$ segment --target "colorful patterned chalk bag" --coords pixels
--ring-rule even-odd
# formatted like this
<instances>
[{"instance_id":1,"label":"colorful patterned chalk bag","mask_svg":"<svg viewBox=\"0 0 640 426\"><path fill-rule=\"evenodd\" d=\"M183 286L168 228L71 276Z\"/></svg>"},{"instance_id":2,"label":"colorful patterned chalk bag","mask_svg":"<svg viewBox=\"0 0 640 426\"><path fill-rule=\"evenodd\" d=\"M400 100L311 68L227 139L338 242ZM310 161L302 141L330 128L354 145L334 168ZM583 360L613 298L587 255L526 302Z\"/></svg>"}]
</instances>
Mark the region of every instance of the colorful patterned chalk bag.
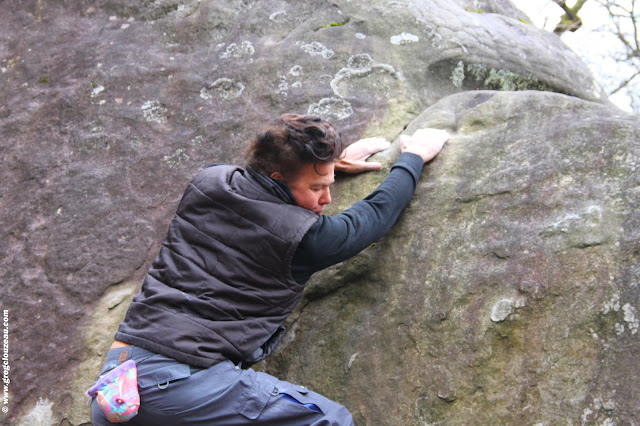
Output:
<instances>
[{"instance_id":1,"label":"colorful patterned chalk bag","mask_svg":"<svg viewBox=\"0 0 640 426\"><path fill-rule=\"evenodd\" d=\"M137 384L137 373L136 362L130 359L99 378L93 386L87 390L87 394L92 398L96 397L99 405L110 422L115 423L125 422L133 418L138 412L140 401Z\"/></svg>"}]
</instances>

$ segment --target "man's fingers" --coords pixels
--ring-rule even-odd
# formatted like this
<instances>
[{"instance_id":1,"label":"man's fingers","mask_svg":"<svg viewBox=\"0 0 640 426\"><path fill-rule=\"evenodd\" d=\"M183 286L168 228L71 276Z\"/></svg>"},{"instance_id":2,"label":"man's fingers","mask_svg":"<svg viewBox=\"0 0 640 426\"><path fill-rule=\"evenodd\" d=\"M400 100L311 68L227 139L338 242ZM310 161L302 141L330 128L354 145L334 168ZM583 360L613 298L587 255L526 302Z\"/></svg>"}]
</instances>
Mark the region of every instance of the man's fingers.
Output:
<instances>
[{"instance_id":1,"label":"man's fingers","mask_svg":"<svg viewBox=\"0 0 640 426\"><path fill-rule=\"evenodd\" d=\"M381 168L381 164L377 162L364 162L363 165L363 171L371 171L380 170Z\"/></svg>"},{"instance_id":2,"label":"man's fingers","mask_svg":"<svg viewBox=\"0 0 640 426\"><path fill-rule=\"evenodd\" d=\"M350 146L357 145L357 147L361 147L366 154L371 155L384 150L389 149L391 145L389 141L384 138L380 137L375 137L369 138L362 139Z\"/></svg>"},{"instance_id":3,"label":"man's fingers","mask_svg":"<svg viewBox=\"0 0 640 426\"><path fill-rule=\"evenodd\" d=\"M421 140L428 141L435 144L439 144L442 146L450 137L449 133L444 130L431 128L424 128L416 131L412 137L416 138L420 138Z\"/></svg>"},{"instance_id":4,"label":"man's fingers","mask_svg":"<svg viewBox=\"0 0 640 426\"><path fill-rule=\"evenodd\" d=\"M446 141L450 138L449 133L443 130L431 128L418 129L412 136L401 135L399 139L400 141L401 152L410 152L421 156L424 162L427 162L434 158L441 150Z\"/></svg>"},{"instance_id":5,"label":"man's fingers","mask_svg":"<svg viewBox=\"0 0 640 426\"><path fill-rule=\"evenodd\" d=\"M377 138L370 138L370 141L368 145L369 148L372 153L376 153L387 149L391 147L391 143L384 138L380 137L375 137Z\"/></svg>"}]
</instances>

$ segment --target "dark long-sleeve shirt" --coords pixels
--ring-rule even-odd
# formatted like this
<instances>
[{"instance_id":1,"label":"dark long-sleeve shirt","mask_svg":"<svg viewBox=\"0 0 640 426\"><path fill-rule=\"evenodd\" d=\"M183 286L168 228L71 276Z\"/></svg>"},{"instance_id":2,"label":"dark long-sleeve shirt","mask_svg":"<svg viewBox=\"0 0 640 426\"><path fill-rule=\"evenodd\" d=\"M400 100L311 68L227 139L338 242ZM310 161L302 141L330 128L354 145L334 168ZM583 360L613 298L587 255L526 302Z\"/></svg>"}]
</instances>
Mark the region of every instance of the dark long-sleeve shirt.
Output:
<instances>
[{"instance_id":1,"label":"dark long-sleeve shirt","mask_svg":"<svg viewBox=\"0 0 640 426\"><path fill-rule=\"evenodd\" d=\"M383 236L392 226L413 195L423 166L422 157L412 153L402 153L397 162L392 168L388 176L377 189L365 198L339 214L328 216L322 215L306 234L295 252L291 265L292 275L296 282L305 283L313 273L337 263L341 262L355 255Z\"/></svg>"}]
</instances>

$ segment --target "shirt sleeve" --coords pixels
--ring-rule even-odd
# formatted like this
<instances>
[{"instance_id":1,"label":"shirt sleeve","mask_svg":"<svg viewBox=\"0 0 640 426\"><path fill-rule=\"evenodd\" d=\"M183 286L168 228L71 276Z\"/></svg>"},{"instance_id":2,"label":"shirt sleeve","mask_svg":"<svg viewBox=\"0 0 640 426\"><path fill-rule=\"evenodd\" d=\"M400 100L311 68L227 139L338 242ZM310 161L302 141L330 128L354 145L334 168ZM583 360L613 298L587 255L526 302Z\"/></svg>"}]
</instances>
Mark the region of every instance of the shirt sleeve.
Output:
<instances>
[{"instance_id":1,"label":"shirt sleeve","mask_svg":"<svg viewBox=\"0 0 640 426\"><path fill-rule=\"evenodd\" d=\"M293 278L299 283L305 283L313 273L354 256L388 232L412 197L422 170L423 162L421 157L412 153L402 153L396 164L392 168L388 176L379 187L365 198L339 214L328 216L322 215L304 236L293 257L291 269Z\"/></svg>"}]
</instances>

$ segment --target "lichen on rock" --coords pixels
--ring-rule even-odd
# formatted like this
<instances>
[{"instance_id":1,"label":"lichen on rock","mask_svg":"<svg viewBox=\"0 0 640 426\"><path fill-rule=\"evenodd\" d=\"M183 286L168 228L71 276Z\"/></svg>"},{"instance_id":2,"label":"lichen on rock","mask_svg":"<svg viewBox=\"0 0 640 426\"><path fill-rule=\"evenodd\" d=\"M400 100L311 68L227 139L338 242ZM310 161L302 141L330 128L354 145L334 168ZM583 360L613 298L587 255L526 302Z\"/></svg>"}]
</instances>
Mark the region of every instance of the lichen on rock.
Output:
<instances>
[{"instance_id":1,"label":"lichen on rock","mask_svg":"<svg viewBox=\"0 0 640 426\"><path fill-rule=\"evenodd\" d=\"M332 97L330 98L322 98L319 102L311 104L308 109L307 113L317 115L328 120L342 120L352 115L354 111L350 103L343 99Z\"/></svg>"},{"instance_id":2,"label":"lichen on rock","mask_svg":"<svg viewBox=\"0 0 640 426\"><path fill-rule=\"evenodd\" d=\"M219 98L226 99L233 99L239 97L245 89L244 83L228 78L220 78L200 90L200 97L204 99L212 99L212 94L216 94Z\"/></svg>"},{"instance_id":3,"label":"lichen on rock","mask_svg":"<svg viewBox=\"0 0 640 426\"><path fill-rule=\"evenodd\" d=\"M507 318L513 311L513 301L510 299L502 299L493 306L491 313L491 320L494 322L501 322L507 319Z\"/></svg>"},{"instance_id":4,"label":"lichen on rock","mask_svg":"<svg viewBox=\"0 0 640 426\"><path fill-rule=\"evenodd\" d=\"M227 46L224 52L220 53L220 59L242 59L249 63L254 62L252 57L255 53L255 49L253 45L250 41L244 41L240 44L232 43Z\"/></svg>"},{"instance_id":5,"label":"lichen on rock","mask_svg":"<svg viewBox=\"0 0 640 426\"><path fill-rule=\"evenodd\" d=\"M321 43L317 41L314 41L310 43L306 43L303 41L297 41L296 44L304 51L310 55L315 56L320 56L325 59L329 59L333 57L335 53L333 50L329 49Z\"/></svg>"},{"instance_id":6,"label":"lichen on rock","mask_svg":"<svg viewBox=\"0 0 640 426\"><path fill-rule=\"evenodd\" d=\"M162 105L159 101L155 100L153 101L146 101L141 107L145 120L149 122L155 122L161 124L166 122L166 115L167 111L166 107Z\"/></svg>"},{"instance_id":7,"label":"lichen on rock","mask_svg":"<svg viewBox=\"0 0 640 426\"><path fill-rule=\"evenodd\" d=\"M486 90L511 91L533 90L546 91L557 91L548 85L539 81L532 76L528 75L521 75L507 69L497 69L489 67L481 63L472 63L466 64L462 61L458 61L451 74L451 80L453 85L458 88L461 88L466 78L467 82L465 86L469 87L473 86L475 89Z\"/></svg>"},{"instance_id":8,"label":"lichen on rock","mask_svg":"<svg viewBox=\"0 0 640 426\"><path fill-rule=\"evenodd\" d=\"M344 98L351 98L366 95L372 95L377 97L392 96L398 89L400 85L399 74L391 65L374 62L369 54L365 54L352 55L347 62L347 66L339 70L331 81L330 85L334 93L338 96Z\"/></svg>"}]
</instances>

